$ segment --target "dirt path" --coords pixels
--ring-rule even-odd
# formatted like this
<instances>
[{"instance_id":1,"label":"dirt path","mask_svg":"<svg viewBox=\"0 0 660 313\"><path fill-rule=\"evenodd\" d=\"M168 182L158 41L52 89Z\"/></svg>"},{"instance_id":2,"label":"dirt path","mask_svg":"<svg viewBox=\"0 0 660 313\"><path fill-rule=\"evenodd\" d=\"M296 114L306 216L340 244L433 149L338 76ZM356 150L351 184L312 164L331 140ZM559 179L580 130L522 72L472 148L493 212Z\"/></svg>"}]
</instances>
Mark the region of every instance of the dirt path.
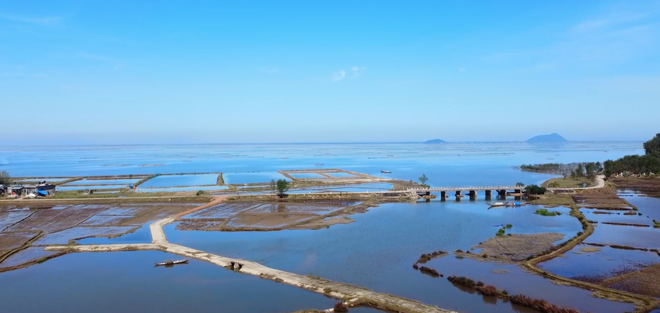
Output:
<instances>
[{"instance_id":1,"label":"dirt path","mask_svg":"<svg viewBox=\"0 0 660 313\"><path fill-rule=\"evenodd\" d=\"M605 176L603 175L597 175L593 181L597 184L594 186L582 188L547 188L548 190L553 191L569 191L582 190L597 189L605 187Z\"/></svg>"},{"instance_id":2,"label":"dirt path","mask_svg":"<svg viewBox=\"0 0 660 313\"><path fill-rule=\"evenodd\" d=\"M301 275L270 268L255 262L239 259L229 258L184 246L168 243L162 227L174 221L176 217L170 217L150 224L150 229L152 236L152 244L119 244L97 245L80 245L70 246L62 245L45 247L45 251L90 252L101 252L147 250L157 250L203 261L233 270L301 288L330 297L343 300L349 299L349 303L358 305L366 301L376 304L380 307L399 312L402 311L414 313L457 313L455 312L435 307L416 301L376 292L363 288L348 284L326 280L321 278ZM220 198L189 211L199 210L220 203L226 199Z\"/></svg>"}]
</instances>

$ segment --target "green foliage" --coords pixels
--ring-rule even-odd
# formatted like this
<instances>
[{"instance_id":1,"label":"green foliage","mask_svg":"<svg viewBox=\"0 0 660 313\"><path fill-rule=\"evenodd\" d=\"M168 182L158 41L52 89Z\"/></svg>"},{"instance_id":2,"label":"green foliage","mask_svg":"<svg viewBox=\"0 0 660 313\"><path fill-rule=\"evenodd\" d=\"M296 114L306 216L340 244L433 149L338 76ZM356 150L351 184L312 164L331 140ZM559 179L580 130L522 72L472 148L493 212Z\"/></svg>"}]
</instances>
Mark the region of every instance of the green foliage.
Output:
<instances>
[{"instance_id":1,"label":"green foliage","mask_svg":"<svg viewBox=\"0 0 660 313\"><path fill-rule=\"evenodd\" d=\"M505 233L505 229L499 229L497 233L496 232L496 236L503 236Z\"/></svg>"},{"instance_id":2,"label":"green foliage","mask_svg":"<svg viewBox=\"0 0 660 313\"><path fill-rule=\"evenodd\" d=\"M289 190L290 186L288 181L284 179L278 179L276 183L276 188L278 192L278 194L283 195Z\"/></svg>"},{"instance_id":3,"label":"green foliage","mask_svg":"<svg viewBox=\"0 0 660 313\"><path fill-rule=\"evenodd\" d=\"M628 172L636 174L639 173L647 173L651 172L656 173L660 172L660 159L650 155L645 155L641 156L637 155L629 155L615 161L609 160L604 163L605 167L605 175L609 177L609 175Z\"/></svg>"},{"instance_id":4,"label":"green foliage","mask_svg":"<svg viewBox=\"0 0 660 313\"><path fill-rule=\"evenodd\" d=\"M510 229L514 226L511 224L507 224L506 227L508 229Z\"/></svg>"},{"instance_id":5,"label":"green foliage","mask_svg":"<svg viewBox=\"0 0 660 313\"><path fill-rule=\"evenodd\" d=\"M658 133L654 138L644 143L644 148L647 156L648 155L654 157L657 159L660 159L660 133Z\"/></svg>"},{"instance_id":6,"label":"green foliage","mask_svg":"<svg viewBox=\"0 0 660 313\"><path fill-rule=\"evenodd\" d=\"M424 174L422 174L418 179L421 184L422 185L426 187L428 187L427 183L428 179L428 177Z\"/></svg>"},{"instance_id":7,"label":"green foliage","mask_svg":"<svg viewBox=\"0 0 660 313\"><path fill-rule=\"evenodd\" d=\"M549 211L546 209L538 209L535 211L535 215L536 214L544 216L554 216L561 215L561 213L557 211Z\"/></svg>"},{"instance_id":8,"label":"green foliage","mask_svg":"<svg viewBox=\"0 0 660 313\"><path fill-rule=\"evenodd\" d=\"M560 183L558 181L554 181L548 185L550 186L548 187L552 188L556 188L560 186Z\"/></svg>"},{"instance_id":9,"label":"green foliage","mask_svg":"<svg viewBox=\"0 0 660 313\"><path fill-rule=\"evenodd\" d=\"M653 221L655 229L656 228L660 228L660 222L658 222L658 221L654 219Z\"/></svg>"},{"instance_id":10,"label":"green foliage","mask_svg":"<svg viewBox=\"0 0 660 313\"><path fill-rule=\"evenodd\" d=\"M273 179L272 179L269 184L269 188L274 194L277 190L277 182Z\"/></svg>"},{"instance_id":11,"label":"green foliage","mask_svg":"<svg viewBox=\"0 0 660 313\"><path fill-rule=\"evenodd\" d=\"M11 178L10 174L6 171L0 171L0 185L9 185L11 182Z\"/></svg>"},{"instance_id":12,"label":"green foliage","mask_svg":"<svg viewBox=\"0 0 660 313\"><path fill-rule=\"evenodd\" d=\"M525 185L525 184L521 182L517 182L515 186L518 187L524 187Z\"/></svg>"},{"instance_id":13,"label":"green foliage","mask_svg":"<svg viewBox=\"0 0 660 313\"><path fill-rule=\"evenodd\" d=\"M525 187L525 193L529 194L538 195L545 194L546 190L547 191L545 187L541 187L537 185L529 185Z\"/></svg>"},{"instance_id":14,"label":"green foliage","mask_svg":"<svg viewBox=\"0 0 660 313\"><path fill-rule=\"evenodd\" d=\"M204 194L204 191L202 190L198 190L200 191L197 191L196 195L199 196Z\"/></svg>"}]
</instances>

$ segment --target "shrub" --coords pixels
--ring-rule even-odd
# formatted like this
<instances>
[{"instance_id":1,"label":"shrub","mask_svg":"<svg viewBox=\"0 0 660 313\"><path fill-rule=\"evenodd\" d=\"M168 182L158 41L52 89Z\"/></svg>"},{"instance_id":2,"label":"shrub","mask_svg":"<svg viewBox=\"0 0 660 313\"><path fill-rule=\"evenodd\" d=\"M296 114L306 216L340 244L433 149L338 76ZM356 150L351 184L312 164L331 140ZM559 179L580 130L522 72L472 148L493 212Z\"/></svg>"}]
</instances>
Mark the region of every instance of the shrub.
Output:
<instances>
[{"instance_id":1,"label":"shrub","mask_svg":"<svg viewBox=\"0 0 660 313\"><path fill-rule=\"evenodd\" d=\"M546 209L538 209L535 211L535 215L536 214L544 216L554 216L561 215L561 213L556 211L549 211Z\"/></svg>"},{"instance_id":2,"label":"shrub","mask_svg":"<svg viewBox=\"0 0 660 313\"><path fill-rule=\"evenodd\" d=\"M334 305L333 312L349 312L348 306L343 302L338 302Z\"/></svg>"},{"instance_id":3,"label":"shrub","mask_svg":"<svg viewBox=\"0 0 660 313\"><path fill-rule=\"evenodd\" d=\"M503 236L505 234L505 230L503 229L499 229L497 233L496 232L496 236Z\"/></svg>"},{"instance_id":4,"label":"shrub","mask_svg":"<svg viewBox=\"0 0 660 313\"><path fill-rule=\"evenodd\" d=\"M198 190L200 191L197 191L196 195L199 196L204 194L204 191L202 190Z\"/></svg>"},{"instance_id":5,"label":"shrub","mask_svg":"<svg viewBox=\"0 0 660 313\"><path fill-rule=\"evenodd\" d=\"M547 191L545 187L541 187L537 185L528 185L530 186L526 186L524 190L526 194L538 195L545 194L546 190Z\"/></svg>"},{"instance_id":6,"label":"shrub","mask_svg":"<svg viewBox=\"0 0 660 313\"><path fill-rule=\"evenodd\" d=\"M512 228L514 226L511 224L507 224L506 227L508 229Z\"/></svg>"}]
</instances>

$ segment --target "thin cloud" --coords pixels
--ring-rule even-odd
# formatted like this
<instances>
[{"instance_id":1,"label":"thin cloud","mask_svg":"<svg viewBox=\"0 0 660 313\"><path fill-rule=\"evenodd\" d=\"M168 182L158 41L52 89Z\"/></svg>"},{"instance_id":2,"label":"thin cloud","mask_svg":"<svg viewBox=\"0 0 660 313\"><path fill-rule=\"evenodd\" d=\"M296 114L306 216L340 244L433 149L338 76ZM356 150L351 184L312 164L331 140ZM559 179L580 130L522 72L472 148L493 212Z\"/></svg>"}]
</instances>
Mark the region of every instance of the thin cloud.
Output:
<instances>
[{"instance_id":1,"label":"thin cloud","mask_svg":"<svg viewBox=\"0 0 660 313\"><path fill-rule=\"evenodd\" d=\"M366 70L366 67L359 67L355 66L351 68L352 73L352 77L355 78L359 77L359 76L363 75Z\"/></svg>"},{"instance_id":2,"label":"thin cloud","mask_svg":"<svg viewBox=\"0 0 660 313\"><path fill-rule=\"evenodd\" d=\"M601 18L589 20L581 22L574 26L572 30L575 32L581 33L597 31L601 30L601 29L626 23L631 22L645 18L649 14L637 13L620 13Z\"/></svg>"},{"instance_id":3,"label":"thin cloud","mask_svg":"<svg viewBox=\"0 0 660 313\"><path fill-rule=\"evenodd\" d=\"M4 14L0 13L0 18L12 21L27 23L36 24L47 26L57 25L63 18L55 16L38 18L15 15Z\"/></svg>"},{"instance_id":4,"label":"thin cloud","mask_svg":"<svg viewBox=\"0 0 660 313\"><path fill-rule=\"evenodd\" d=\"M345 78L346 74L346 72L342 69L343 70L336 71L331 73L332 79L335 83L336 82L340 81Z\"/></svg>"}]
</instances>

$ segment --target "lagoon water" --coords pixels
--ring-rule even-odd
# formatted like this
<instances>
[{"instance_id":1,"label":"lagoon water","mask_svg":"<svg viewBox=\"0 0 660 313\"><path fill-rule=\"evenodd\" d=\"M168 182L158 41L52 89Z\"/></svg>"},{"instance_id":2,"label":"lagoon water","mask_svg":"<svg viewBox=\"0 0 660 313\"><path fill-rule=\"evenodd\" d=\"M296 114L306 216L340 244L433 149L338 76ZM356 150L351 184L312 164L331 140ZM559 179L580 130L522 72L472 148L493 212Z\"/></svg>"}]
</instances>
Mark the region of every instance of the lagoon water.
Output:
<instances>
[{"instance_id":1,"label":"lagoon water","mask_svg":"<svg viewBox=\"0 0 660 313\"><path fill-rule=\"evenodd\" d=\"M382 177L415 180L422 174L428 175L430 186L512 185L518 182L539 183L553 176L519 171L515 167L522 164L557 162L605 161L626 155L644 153L640 142L613 143L571 143L559 145L531 145L524 143L470 143L435 145L413 144L338 144L118 146L38 147L0 148L0 170L7 170L14 176L69 176L205 172L223 172L227 183L265 182L280 176L276 171L286 169L338 168ZM249 259L274 268L346 282L464 312L534 312L494 299L480 296L455 287L445 279L435 279L413 270L411 266L420 254L440 250L468 249L493 236L501 224L513 224L512 233L560 232L568 238L581 230L578 222L567 214L550 218L533 214L535 206L512 209L488 209L484 200L471 202L466 199L460 202L402 203L382 204L366 213L353 215L354 223L316 231L306 230L271 232L226 232L176 231L174 224L165 227L169 241L223 255ZM141 267L168 257L154 252L67 255L27 269L0 274L0 301L25 297L37 291L41 294L49 293L48 306L62 306L68 312L88 312L87 300L76 308L75 303L86 296L116 311L130 312L147 311L173 312L178 311L286 312L298 309L331 307L334 301L308 292L239 274L196 261L187 267L154 272ZM445 275L465 275L509 290L547 299L551 302L593 312L620 312L633 310L632 305L593 298L589 292L577 288L556 285L540 276L529 274L512 265L500 265L447 256L427 263ZM149 241L147 229L143 228L134 234L112 239L85 239L80 244ZM31 301L12 301L11 312L44 311ZM134 307L104 302L106 293L115 298L126 298ZM153 309L141 310L136 309L154 303L157 298L167 299ZM250 287L260 291L253 298L244 294ZM91 281L102 281L101 289L90 288ZM170 286L185 296L169 296ZM493 274L496 269L505 269L509 274ZM61 281L66 277L77 277L68 284ZM379 183L365 188L384 188ZM380 170L390 170L392 174L382 174ZM116 269L112 261L122 262ZM160 286L156 292L151 286Z\"/></svg>"}]
</instances>

